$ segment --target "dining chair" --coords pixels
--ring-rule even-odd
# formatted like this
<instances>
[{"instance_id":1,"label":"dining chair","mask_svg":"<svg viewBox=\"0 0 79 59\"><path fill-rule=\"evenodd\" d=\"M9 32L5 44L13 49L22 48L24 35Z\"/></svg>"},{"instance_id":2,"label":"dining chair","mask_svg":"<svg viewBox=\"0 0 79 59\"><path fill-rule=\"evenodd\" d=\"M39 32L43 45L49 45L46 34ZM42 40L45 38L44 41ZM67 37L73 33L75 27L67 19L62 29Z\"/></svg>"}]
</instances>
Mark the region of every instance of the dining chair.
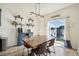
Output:
<instances>
[{"instance_id":1,"label":"dining chair","mask_svg":"<svg viewBox=\"0 0 79 59\"><path fill-rule=\"evenodd\" d=\"M24 49L27 48L28 56L29 54L29 49L30 49L34 48L29 44L23 40L24 44L23 53L22 51L22 56L24 56Z\"/></svg>"},{"instance_id":2,"label":"dining chair","mask_svg":"<svg viewBox=\"0 0 79 59\"><path fill-rule=\"evenodd\" d=\"M51 39L51 41L50 39L47 47L47 50L49 54L53 52L51 50L50 52L50 47L53 47L53 51L54 49L53 53L55 54L55 46L54 48L55 39Z\"/></svg>"},{"instance_id":3,"label":"dining chair","mask_svg":"<svg viewBox=\"0 0 79 59\"><path fill-rule=\"evenodd\" d=\"M47 42L45 42L39 45L38 46L35 50L35 54L38 56L44 55L45 56L48 54L46 52L47 48L46 50L47 44Z\"/></svg>"}]
</instances>

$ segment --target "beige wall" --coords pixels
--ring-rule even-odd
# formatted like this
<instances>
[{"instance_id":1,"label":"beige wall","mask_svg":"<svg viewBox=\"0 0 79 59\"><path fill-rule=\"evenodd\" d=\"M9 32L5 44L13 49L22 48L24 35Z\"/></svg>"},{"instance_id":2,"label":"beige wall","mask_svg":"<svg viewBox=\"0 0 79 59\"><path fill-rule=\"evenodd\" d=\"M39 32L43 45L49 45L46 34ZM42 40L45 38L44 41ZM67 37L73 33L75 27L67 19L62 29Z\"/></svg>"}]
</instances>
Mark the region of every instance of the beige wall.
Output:
<instances>
[{"instance_id":1,"label":"beige wall","mask_svg":"<svg viewBox=\"0 0 79 59\"><path fill-rule=\"evenodd\" d=\"M43 32L46 35L47 32L47 21L51 19L51 16L54 16L54 15L60 15L60 17L57 17L57 18L52 18L52 21L53 19L58 19L58 18L66 18L66 21L65 20L66 28L65 31L66 31L66 39L70 40L71 41L72 48L77 49L78 48L78 42L77 42L79 38L77 34L78 34L78 28L79 28L78 25L79 22L78 23L77 14L78 14L78 11L77 8L79 8L77 5L75 5L59 10L55 12L52 12L53 13L47 14L43 20L44 20L44 23L43 24L45 24L43 29L41 28ZM70 24L70 27L68 27L68 21L70 21L69 25ZM69 16L70 18L67 19L66 17L68 17ZM70 31L68 31L69 29ZM71 34L69 35L69 34ZM68 28L67 27L68 27ZM42 32L41 32L42 33Z\"/></svg>"},{"instance_id":2,"label":"beige wall","mask_svg":"<svg viewBox=\"0 0 79 59\"><path fill-rule=\"evenodd\" d=\"M76 29L77 34L77 38L78 48L77 46L78 49L77 50L79 54L79 6L78 4L76 10L77 8L77 13L76 11L77 15L76 14L77 18L77 25L78 23L77 27L77 31Z\"/></svg>"},{"instance_id":3,"label":"beige wall","mask_svg":"<svg viewBox=\"0 0 79 59\"><path fill-rule=\"evenodd\" d=\"M0 34L2 37L6 37L8 40L8 47L13 46L17 44L17 38L16 33L17 35L17 27L16 29L13 25L12 26L10 22L13 20L15 20L12 14L6 9L4 7L0 7L2 9L1 20ZM44 26L44 21L42 22L40 21L44 19L33 15L31 17L33 18L34 22L33 21L34 27L30 27L30 28L33 32L34 36L39 34L40 35L44 35L44 30L43 32ZM27 14L27 18L23 19L22 23L24 24L25 22L27 25L29 16ZM23 26L24 33L25 32L26 32L28 28L28 27ZM8 23L8 21L9 21L9 22Z\"/></svg>"},{"instance_id":4,"label":"beige wall","mask_svg":"<svg viewBox=\"0 0 79 59\"><path fill-rule=\"evenodd\" d=\"M15 18L7 11L5 11L2 7L1 10L2 8L1 17L1 21L0 34L1 37L5 37L8 41L7 40L8 44L7 42L8 46L9 47L17 44L16 34L16 30L14 26L12 26L10 22L7 22L13 20Z\"/></svg>"}]
</instances>

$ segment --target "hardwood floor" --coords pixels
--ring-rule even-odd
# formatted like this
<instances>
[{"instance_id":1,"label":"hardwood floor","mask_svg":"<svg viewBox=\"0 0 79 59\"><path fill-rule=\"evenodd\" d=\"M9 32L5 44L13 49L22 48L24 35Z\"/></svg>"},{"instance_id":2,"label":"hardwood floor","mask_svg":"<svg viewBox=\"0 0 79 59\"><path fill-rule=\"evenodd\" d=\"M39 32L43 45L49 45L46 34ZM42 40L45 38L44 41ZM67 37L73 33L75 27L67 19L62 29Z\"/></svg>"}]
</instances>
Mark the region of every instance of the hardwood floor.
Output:
<instances>
[{"instance_id":1,"label":"hardwood floor","mask_svg":"<svg viewBox=\"0 0 79 59\"><path fill-rule=\"evenodd\" d=\"M50 54L50 56L78 56L77 51L72 49L64 48L63 44L61 42L60 45L57 41L54 46L55 46L55 49L56 53L55 54L53 53ZM16 47L12 47L8 49L5 51L0 52L0 56L22 56L23 48L23 46L14 46ZM24 55L27 56L27 47L24 51ZM52 46L50 49L52 50ZM48 56L49 56L49 55L48 54Z\"/></svg>"}]
</instances>

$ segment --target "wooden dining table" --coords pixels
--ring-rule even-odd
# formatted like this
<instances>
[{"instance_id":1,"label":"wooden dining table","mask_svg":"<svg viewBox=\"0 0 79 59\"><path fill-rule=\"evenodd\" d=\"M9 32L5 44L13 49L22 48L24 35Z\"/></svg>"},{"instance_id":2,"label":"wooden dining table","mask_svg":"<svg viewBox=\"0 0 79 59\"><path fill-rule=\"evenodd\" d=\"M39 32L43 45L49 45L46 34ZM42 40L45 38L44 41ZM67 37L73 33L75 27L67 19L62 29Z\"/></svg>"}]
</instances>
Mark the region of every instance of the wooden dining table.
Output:
<instances>
[{"instance_id":1,"label":"wooden dining table","mask_svg":"<svg viewBox=\"0 0 79 59\"><path fill-rule=\"evenodd\" d=\"M33 48L34 49L38 47L38 45L39 45L45 42L49 41L47 37L48 36L42 35L38 35L40 36L36 36L29 38L29 37L25 39L29 41L26 42L31 45Z\"/></svg>"},{"instance_id":2,"label":"wooden dining table","mask_svg":"<svg viewBox=\"0 0 79 59\"><path fill-rule=\"evenodd\" d=\"M36 54L42 53L47 51L45 50L49 51L45 48L47 47L47 43L48 45L52 39L49 39L48 36L42 35L36 35L38 36L30 37L26 37L26 40L24 42L24 46L29 49L30 48L32 48L31 51L30 55L31 54L37 53ZM39 50L44 49L41 51Z\"/></svg>"}]
</instances>

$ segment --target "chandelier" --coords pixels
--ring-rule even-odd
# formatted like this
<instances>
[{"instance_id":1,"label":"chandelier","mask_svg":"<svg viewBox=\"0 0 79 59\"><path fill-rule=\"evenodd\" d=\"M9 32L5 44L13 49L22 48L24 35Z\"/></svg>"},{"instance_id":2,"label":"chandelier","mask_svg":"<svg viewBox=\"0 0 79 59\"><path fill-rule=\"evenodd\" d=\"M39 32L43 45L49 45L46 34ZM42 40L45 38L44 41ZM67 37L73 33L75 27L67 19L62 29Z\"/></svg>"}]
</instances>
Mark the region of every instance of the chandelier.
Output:
<instances>
[{"instance_id":1,"label":"chandelier","mask_svg":"<svg viewBox=\"0 0 79 59\"><path fill-rule=\"evenodd\" d=\"M36 15L36 16L45 17L42 15L40 15L40 3L35 3L35 12L33 12L33 11L29 13Z\"/></svg>"}]
</instances>

